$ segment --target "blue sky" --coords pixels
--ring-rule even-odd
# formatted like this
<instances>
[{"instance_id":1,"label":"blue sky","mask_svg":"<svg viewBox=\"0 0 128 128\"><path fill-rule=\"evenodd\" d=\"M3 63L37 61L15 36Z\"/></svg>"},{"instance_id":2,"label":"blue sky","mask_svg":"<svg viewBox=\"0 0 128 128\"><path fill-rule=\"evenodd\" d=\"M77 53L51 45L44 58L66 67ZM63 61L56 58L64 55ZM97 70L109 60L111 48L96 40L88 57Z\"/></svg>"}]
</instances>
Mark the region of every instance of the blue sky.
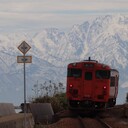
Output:
<instances>
[{"instance_id":1,"label":"blue sky","mask_svg":"<svg viewBox=\"0 0 128 128\"><path fill-rule=\"evenodd\" d=\"M55 27L65 29L70 27L74 24L79 24L83 22L96 16L101 15L114 14L114 15L118 14L122 14L127 15L128 13L128 0L0 0L0 32L4 32L25 31L37 31L41 29L51 27Z\"/></svg>"}]
</instances>

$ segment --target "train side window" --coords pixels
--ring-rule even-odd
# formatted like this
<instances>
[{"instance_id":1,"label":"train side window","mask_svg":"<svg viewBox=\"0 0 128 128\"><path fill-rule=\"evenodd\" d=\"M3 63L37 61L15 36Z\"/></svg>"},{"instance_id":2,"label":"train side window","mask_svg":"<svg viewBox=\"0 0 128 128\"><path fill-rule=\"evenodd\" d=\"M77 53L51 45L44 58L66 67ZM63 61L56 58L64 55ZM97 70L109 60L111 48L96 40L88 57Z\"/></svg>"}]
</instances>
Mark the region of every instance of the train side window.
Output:
<instances>
[{"instance_id":1,"label":"train side window","mask_svg":"<svg viewBox=\"0 0 128 128\"><path fill-rule=\"evenodd\" d=\"M113 87L115 86L115 77L111 77L110 82L110 86Z\"/></svg>"},{"instance_id":2,"label":"train side window","mask_svg":"<svg viewBox=\"0 0 128 128\"><path fill-rule=\"evenodd\" d=\"M85 80L92 80L92 72L85 72Z\"/></svg>"},{"instance_id":3,"label":"train side window","mask_svg":"<svg viewBox=\"0 0 128 128\"><path fill-rule=\"evenodd\" d=\"M70 68L69 67L67 76L70 77L75 77L80 78L82 75L82 70L80 69Z\"/></svg>"}]
</instances>

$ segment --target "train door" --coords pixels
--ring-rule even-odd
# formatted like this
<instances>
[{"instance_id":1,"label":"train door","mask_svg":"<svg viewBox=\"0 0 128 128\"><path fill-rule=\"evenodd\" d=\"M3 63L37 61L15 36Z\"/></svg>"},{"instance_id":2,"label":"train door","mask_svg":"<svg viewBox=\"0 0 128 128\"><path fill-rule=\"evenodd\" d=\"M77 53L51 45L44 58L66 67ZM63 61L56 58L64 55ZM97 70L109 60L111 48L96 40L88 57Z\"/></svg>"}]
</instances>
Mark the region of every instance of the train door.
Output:
<instances>
[{"instance_id":1,"label":"train door","mask_svg":"<svg viewBox=\"0 0 128 128\"><path fill-rule=\"evenodd\" d=\"M118 72L115 70L111 70L111 74L110 87L110 97L114 98L117 97L118 89Z\"/></svg>"},{"instance_id":2,"label":"train door","mask_svg":"<svg viewBox=\"0 0 128 128\"><path fill-rule=\"evenodd\" d=\"M85 99L90 99L92 97L93 85L93 72L91 71L85 71L83 77L84 75L84 82L83 89L84 87L83 92L84 95L83 95Z\"/></svg>"},{"instance_id":3,"label":"train door","mask_svg":"<svg viewBox=\"0 0 128 128\"><path fill-rule=\"evenodd\" d=\"M118 93L118 77L116 75L115 77L111 77L110 90L110 97L116 97Z\"/></svg>"},{"instance_id":4,"label":"train door","mask_svg":"<svg viewBox=\"0 0 128 128\"><path fill-rule=\"evenodd\" d=\"M111 98L115 97L115 96L116 91L115 93L116 89L115 86L116 88L115 84L116 86L115 81L115 76L111 76L110 83L110 97L113 97Z\"/></svg>"},{"instance_id":5,"label":"train door","mask_svg":"<svg viewBox=\"0 0 128 128\"><path fill-rule=\"evenodd\" d=\"M115 97L117 97L118 91L118 83L119 77L120 76L116 75L116 79L115 80L116 84L115 91Z\"/></svg>"}]
</instances>

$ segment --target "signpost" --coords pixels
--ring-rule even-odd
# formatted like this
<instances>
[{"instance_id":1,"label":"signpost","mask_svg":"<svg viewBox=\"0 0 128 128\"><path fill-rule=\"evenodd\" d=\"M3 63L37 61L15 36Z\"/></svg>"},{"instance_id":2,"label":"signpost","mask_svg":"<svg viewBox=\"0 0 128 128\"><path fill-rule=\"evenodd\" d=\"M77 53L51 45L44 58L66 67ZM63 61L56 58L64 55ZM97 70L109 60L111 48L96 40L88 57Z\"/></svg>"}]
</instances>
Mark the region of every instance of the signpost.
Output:
<instances>
[{"instance_id":1,"label":"signpost","mask_svg":"<svg viewBox=\"0 0 128 128\"><path fill-rule=\"evenodd\" d=\"M18 48L24 55L28 52L31 47L24 41L18 46Z\"/></svg>"},{"instance_id":2,"label":"signpost","mask_svg":"<svg viewBox=\"0 0 128 128\"><path fill-rule=\"evenodd\" d=\"M18 48L23 54L23 56L17 56L17 63L23 63L24 65L24 120L25 118L24 123L24 128L27 128L26 123L26 70L25 72L26 68L25 70L25 64L28 63L32 63L32 56L25 56L25 55L29 50L31 48L24 40L18 47Z\"/></svg>"}]
</instances>

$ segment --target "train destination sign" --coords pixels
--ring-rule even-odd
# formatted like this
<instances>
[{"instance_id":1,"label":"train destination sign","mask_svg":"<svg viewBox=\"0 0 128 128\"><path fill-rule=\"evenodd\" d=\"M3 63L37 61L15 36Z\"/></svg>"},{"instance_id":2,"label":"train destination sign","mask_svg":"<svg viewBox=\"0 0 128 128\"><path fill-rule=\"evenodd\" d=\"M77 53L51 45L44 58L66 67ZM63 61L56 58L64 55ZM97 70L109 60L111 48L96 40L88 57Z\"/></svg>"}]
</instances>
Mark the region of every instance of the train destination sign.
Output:
<instances>
[{"instance_id":1,"label":"train destination sign","mask_svg":"<svg viewBox=\"0 0 128 128\"><path fill-rule=\"evenodd\" d=\"M17 63L32 63L32 56L17 56Z\"/></svg>"},{"instance_id":2,"label":"train destination sign","mask_svg":"<svg viewBox=\"0 0 128 128\"><path fill-rule=\"evenodd\" d=\"M28 52L31 47L32 46L29 46L24 40L18 47L19 50L24 54L26 54Z\"/></svg>"}]
</instances>

